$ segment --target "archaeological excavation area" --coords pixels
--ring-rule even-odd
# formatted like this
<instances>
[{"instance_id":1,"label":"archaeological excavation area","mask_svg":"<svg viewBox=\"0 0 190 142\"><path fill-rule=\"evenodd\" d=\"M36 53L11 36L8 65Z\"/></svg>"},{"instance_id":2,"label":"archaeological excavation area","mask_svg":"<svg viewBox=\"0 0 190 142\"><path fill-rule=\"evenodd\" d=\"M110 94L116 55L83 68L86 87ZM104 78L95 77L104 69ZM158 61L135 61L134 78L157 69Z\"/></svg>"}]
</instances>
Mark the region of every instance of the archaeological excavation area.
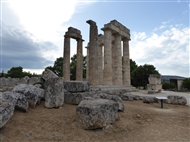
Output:
<instances>
[{"instance_id":1,"label":"archaeological excavation area","mask_svg":"<svg viewBox=\"0 0 190 142\"><path fill-rule=\"evenodd\" d=\"M148 92L143 92L131 86L130 69L130 52L129 48L130 34L130 30L116 20L112 20L101 28L104 34L98 34L98 28L95 21L87 20L86 23L90 25L89 32L89 40L88 44L84 49L82 35L80 30L72 27L68 28L64 35L63 55L64 59L63 64L63 77L59 77L49 69L45 69L40 78L35 77L11 78L1 78L0 105L0 139L2 142L23 141L25 142L30 141L44 142L61 141L76 141L80 142L99 141L153 141L157 142L164 141L190 141L190 118L189 103L185 93L179 96L170 94L167 95L162 109L160 106L161 100L157 99L158 96L162 97L167 93L162 90L160 78L158 75L149 75ZM71 46L70 39L76 39L77 45L77 51L76 80L70 80L70 56ZM83 79L82 61L83 57L83 50L87 51L87 78Z\"/></svg>"}]
</instances>

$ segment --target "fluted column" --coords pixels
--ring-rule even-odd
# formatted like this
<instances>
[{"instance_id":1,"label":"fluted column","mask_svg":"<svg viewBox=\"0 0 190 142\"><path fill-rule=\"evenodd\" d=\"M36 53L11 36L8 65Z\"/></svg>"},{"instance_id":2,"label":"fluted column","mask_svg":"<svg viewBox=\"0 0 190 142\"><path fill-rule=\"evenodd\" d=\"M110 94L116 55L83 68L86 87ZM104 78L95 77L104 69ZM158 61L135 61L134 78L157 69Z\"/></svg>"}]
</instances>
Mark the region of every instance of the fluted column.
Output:
<instances>
[{"instance_id":1,"label":"fluted column","mask_svg":"<svg viewBox=\"0 0 190 142\"><path fill-rule=\"evenodd\" d=\"M77 58L76 73L76 80L78 81L82 81L83 79L83 59L82 48L82 44L83 40L81 39L77 39Z\"/></svg>"},{"instance_id":2,"label":"fluted column","mask_svg":"<svg viewBox=\"0 0 190 142\"><path fill-rule=\"evenodd\" d=\"M112 51L112 56L113 72L113 85L117 85L119 86L123 85L122 74L122 63L121 48L121 35L117 34L115 36L115 40L114 45Z\"/></svg>"},{"instance_id":3,"label":"fluted column","mask_svg":"<svg viewBox=\"0 0 190 142\"><path fill-rule=\"evenodd\" d=\"M112 34L110 29L102 29L104 32L104 73L103 71L104 78L103 76L104 80L104 85L108 86L112 86Z\"/></svg>"},{"instance_id":4,"label":"fluted column","mask_svg":"<svg viewBox=\"0 0 190 142\"><path fill-rule=\"evenodd\" d=\"M129 49L129 40L128 39L124 39L123 42L123 85L127 86L131 86L130 75L130 64Z\"/></svg>"},{"instance_id":5,"label":"fluted column","mask_svg":"<svg viewBox=\"0 0 190 142\"><path fill-rule=\"evenodd\" d=\"M64 59L63 64L63 76L65 81L69 81L70 79L70 37L65 36L64 41L64 57L63 61Z\"/></svg>"},{"instance_id":6,"label":"fluted column","mask_svg":"<svg viewBox=\"0 0 190 142\"><path fill-rule=\"evenodd\" d=\"M103 61L102 49L102 45L100 44L98 48L99 48L98 51L99 52L98 57L98 68L99 72L98 70L99 74L99 84L102 85L103 85L103 64L102 59Z\"/></svg>"}]
</instances>

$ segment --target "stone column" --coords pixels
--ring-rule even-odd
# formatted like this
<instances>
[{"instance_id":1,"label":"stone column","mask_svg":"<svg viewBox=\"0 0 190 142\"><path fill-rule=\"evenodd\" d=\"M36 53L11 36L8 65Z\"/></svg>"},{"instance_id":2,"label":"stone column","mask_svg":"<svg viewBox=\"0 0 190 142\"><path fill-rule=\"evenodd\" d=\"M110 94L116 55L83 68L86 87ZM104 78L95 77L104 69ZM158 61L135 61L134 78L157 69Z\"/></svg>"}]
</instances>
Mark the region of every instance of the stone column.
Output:
<instances>
[{"instance_id":1,"label":"stone column","mask_svg":"<svg viewBox=\"0 0 190 142\"><path fill-rule=\"evenodd\" d=\"M98 52L99 50L98 58L99 56L98 61L98 69L99 71L98 70L99 74L99 84L102 85L103 85L103 64L102 59L103 61L102 48L102 44L99 44L98 47L99 47Z\"/></svg>"},{"instance_id":2,"label":"stone column","mask_svg":"<svg viewBox=\"0 0 190 142\"><path fill-rule=\"evenodd\" d=\"M95 86L99 85L99 81L98 68L98 43L97 45L98 31L97 26L95 22L91 20L87 20L89 21L85 21L89 24L90 24L90 29L89 46L89 81L91 86Z\"/></svg>"},{"instance_id":3,"label":"stone column","mask_svg":"<svg viewBox=\"0 0 190 142\"><path fill-rule=\"evenodd\" d=\"M70 79L70 37L65 36L64 41L64 55L63 70L63 76L65 81L69 81Z\"/></svg>"},{"instance_id":4,"label":"stone column","mask_svg":"<svg viewBox=\"0 0 190 142\"><path fill-rule=\"evenodd\" d=\"M77 39L77 58L76 73L76 81L82 81L83 79L83 59L82 48L82 44L83 40L81 39Z\"/></svg>"},{"instance_id":5,"label":"stone column","mask_svg":"<svg viewBox=\"0 0 190 142\"><path fill-rule=\"evenodd\" d=\"M125 38L124 40L123 38L123 85L127 86L131 86L130 75L130 65L129 50L129 39Z\"/></svg>"},{"instance_id":6,"label":"stone column","mask_svg":"<svg viewBox=\"0 0 190 142\"><path fill-rule=\"evenodd\" d=\"M115 40L114 44L115 43L112 50L112 56L113 72L113 85L117 85L119 86L123 85L122 74L122 63L121 48L121 35L117 34L115 36Z\"/></svg>"},{"instance_id":7,"label":"stone column","mask_svg":"<svg viewBox=\"0 0 190 142\"><path fill-rule=\"evenodd\" d=\"M89 42L88 45L85 47L87 50L86 63L87 64L86 69L86 79L89 80Z\"/></svg>"},{"instance_id":8,"label":"stone column","mask_svg":"<svg viewBox=\"0 0 190 142\"><path fill-rule=\"evenodd\" d=\"M104 81L104 85L108 86L112 86L112 34L111 29L102 29L104 32L104 71L103 73L104 77L103 75Z\"/></svg>"}]
</instances>

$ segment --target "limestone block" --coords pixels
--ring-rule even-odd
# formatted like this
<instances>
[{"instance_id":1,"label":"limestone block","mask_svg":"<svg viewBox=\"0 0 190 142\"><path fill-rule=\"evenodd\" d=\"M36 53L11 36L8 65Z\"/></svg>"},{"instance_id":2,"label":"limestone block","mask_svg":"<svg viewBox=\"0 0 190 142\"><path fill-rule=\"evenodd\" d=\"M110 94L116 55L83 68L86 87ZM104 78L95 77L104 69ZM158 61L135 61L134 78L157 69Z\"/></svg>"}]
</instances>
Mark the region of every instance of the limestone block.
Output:
<instances>
[{"instance_id":1,"label":"limestone block","mask_svg":"<svg viewBox=\"0 0 190 142\"><path fill-rule=\"evenodd\" d=\"M37 103L39 98L43 98L44 96L44 89L42 89L32 85L20 84L18 85L13 88L13 92L19 93L23 94L26 98L29 104L29 106L33 107L33 108L35 107Z\"/></svg>"},{"instance_id":2,"label":"limestone block","mask_svg":"<svg viewBox=\"0 0 190 142\"><path fill-rule=\"evenodd\" d=\"M29 79L29 77L27 76L24 77L20 79L20 84L27 84Z\"/></svg>"},{"instance_id":3,"label":"limestone block","mask_svg":"<svg viewBox=\"0 0 190 142\"><path fill-rule=\"evenodd\" d=\"M134 100L134 96L132 95L131 95L130 91L129 93L125 93L118 96L120 96L122 100L129 101L133 101Z\"/></svg>"},{"instance_id":4,"label":"limestone block","mask_svg":"<svg viewBox=\"0 0 190 142\"><path fill-rule=\"evenodd\" d=\"M88 81L65 81L64 84L64 89L70 92L80 92L89 91L90 87L90 85Z\"/></svg>"},{"instance_id":5,"label":"limestone block","mask_svg":"<svg viewBox=\"0 0 190 142\"><path fill-rule=\"evenodd\" d=\"M68 92L64 92L64 103L78 105L85 97L89 96L89 93L87 92L78 92L74 93Z\"/></svg>"},{"instance_id":6,"label":"limestone block","mask_svg":"<svg viewBox=\"0 0 190 142\"><path fill-rule=\"evenodd\" d=\"M124 105L121 98L119 96L113 95L109 95L105 93L96 93L92 95L92 97L97 98L99 98L111 100L117 103L119 107L118 110L120 111L124 111Z\"/></svg>"},{"instance_id":7,"label":"limestone block","mask_svg":"<svg viewBox=\"0 0 190 142\"><path fill-rule=\"evenodd\" d=\"M143 103L158 103L158 99L154 97L143 97Z\"/></svg>"},{"instance_id":8,"label":"limestone block","mask_svg":"<svg viewBox=\"0 0 190 142\"><path fill-rule=\"evenodd\" d=\"M32 77L28 80L28 84L35 85L33 84L37 83L41 82L39 77Z\"/></svg>"},{"instance_id":9,"label":"limestone block","mask_svg":"<svg viewBox=\"0 0 190 142\"><path fill-rule=\"evenodd\" d=\"M49 69L45 69L45 71L43 71L41 78L45 80L46 81L51 78L57 78L58 77L54 72Z\"/></svg>"},{"instance_id":10,"label":"limestone block","mask_svg":"<svg viewBox=\"0 0 190 142\"><path fill-rule=\"evenodd\" d=\"M0 117L1 115L0 120L0 128L2 128L9 120L13 115L14 113L14 107L13 103L12 103L5 99L1 97L0 100L1 101L0 106Z\"/></svg>"},{"instance_id":11,"label":"limestone block","mask_svg":"<svg viewBox=\"0 0 190 142\"><path fill-rule=\"evenodd\" d=\"M166 101L166 103L172 104L185 105L187 104L187 101L185 97L181 96L175 96L171 95L166 97L168 98Z\"/></svg>"},{"instance_id":12,"label":"limestone block","mask_svg":"<svg viewBox=\"0 0 190 142\"><path fill-rule=\"evenodd\" d=\"M44 85L45 91L45 107L50 108L54 108L61 107L64 103L64 88L63 79L62 77L58 77L56 78L51 78L46 81Z\"/></svg>"},{"instance_id":13,"label":"limestone block","mask_svg":"<svg viewBox=\"0 0 190 142\"><path fill-rule=\"evenodd\" d=\"M76 121L77 126L83 129L96 129L106 127L106 126L111 124L117 120L119 119L118 110L118 104L115 102L110 100L104 99L96 99L92 100L82 100L76 109L77 117L77 123Z\"/></svg>"}]
</instances>

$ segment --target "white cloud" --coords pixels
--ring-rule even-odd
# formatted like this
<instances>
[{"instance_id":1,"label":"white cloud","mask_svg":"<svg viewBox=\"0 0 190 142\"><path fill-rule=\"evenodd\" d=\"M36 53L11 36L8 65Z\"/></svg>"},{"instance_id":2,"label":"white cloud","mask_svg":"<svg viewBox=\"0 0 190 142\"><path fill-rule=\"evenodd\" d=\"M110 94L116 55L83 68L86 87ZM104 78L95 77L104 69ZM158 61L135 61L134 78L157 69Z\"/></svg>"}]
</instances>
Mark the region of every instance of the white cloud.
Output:
<instances>
[{"instance_id":1,"label":"white cloud","mask_svg":"<svg viewBox=\"0 0 190 142\"><path fill-rule=\"evenodd\" d=\"M190 29L189 27L185 27L181 25L175 25L169 26L168 24L165 31L162 30L160 34L156 33L151 33L153 34L149 35L146 33L139 33L137 34L136 32L132 33L132 39L130 43L130 50L131 58L137 62L137 64L152 64L159 70L161 74L171 74L176 75L189 76L189 61L190 63L189 54L189 37ZM146 35L146 39L145 37L144 40L141 40L139 35Z\"/></svg>"}]
</instances>

